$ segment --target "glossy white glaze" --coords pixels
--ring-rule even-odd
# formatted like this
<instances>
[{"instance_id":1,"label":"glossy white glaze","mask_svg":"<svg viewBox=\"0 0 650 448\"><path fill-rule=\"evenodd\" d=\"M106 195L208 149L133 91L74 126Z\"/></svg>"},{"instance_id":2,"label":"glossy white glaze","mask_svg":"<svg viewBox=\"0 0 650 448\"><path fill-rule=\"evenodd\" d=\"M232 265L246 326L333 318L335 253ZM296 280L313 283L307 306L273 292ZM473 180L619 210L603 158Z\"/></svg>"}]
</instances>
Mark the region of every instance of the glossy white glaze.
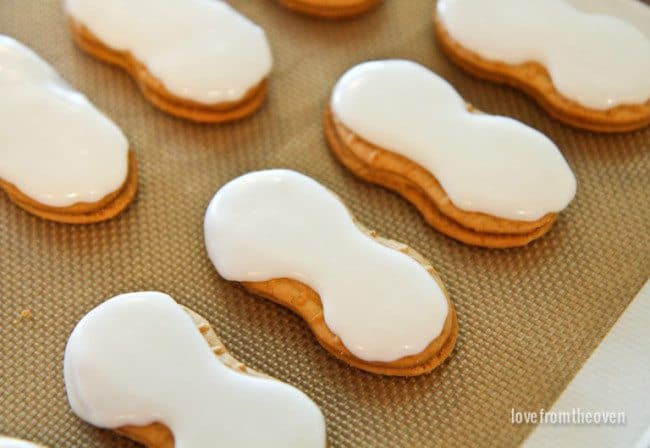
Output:
<instances>
[{"instance_id":1,"label":"glossy white glaze","mask_svg":"<svg viewBox=\"0 0 650 448\"><path fill-rule=\"evenodd\" d=\"M128 141L118 127L92 105L84 95L71 88L55 71L51 66L26 46L7 36L0 35L0 178L14 185L23 193L37 202L50 206L63 207L80 202L97 202L110 193L117 191L125 181L128 170Z\"/></svg>"},{"instance_id":2,"label":"glossy white glaze","mask_svg":"<svg viewBox=\"0 0 650 448\"><path fill-rule=\"evenodd\" d=\"M220 276L233 281L262 281L278 278L290 278L308 285L320 295L325 323L352 354L363 360L388 362L422 352L442 331L448 312L448 305L442 289L421 264L398 250L391 249L375 241L358 228L348 210L336 195L311 178L290 170L269 170L249 173L230 181L218 191L207 208L204 225L206 249Z\"/></svg>"},{"instance_id":3,"label":"glossy white glaze","mask_svg":"<svg viewBox=\"0 0 650 448\"><path fill-rule=\"evenodd\" d=\"M114 297L95 308L82 318L70 336L65 352L64 373L68 398L73 412L86 421L100 427L117 428L126 425L143 425L155 422L164 423L174 434L176 448L232 447L325 448L325 421L318 407L300 390L279 381L260 378L234 371L217 359L187 313L168 295L157 292L135 292Z\"/></svg>"},{"instance_id":4,"label":"glossy white glaze","mask_svg":"<svg viewBox=\"0 0 650 448\"><path fill-rule=\"evenodd\" d=\"M535 61L545 66L549 72L556 88L563 95L588 108L603 110L622 104L639 104L650 100L650 37L638 28L648 21L635 20L633 24L623 19L632 7L628 4L624 9L625 14L604 15L608 10L593 0L593 14L588 12L586 2L574 0L580 9L562 0L492 0L440 0L437 5L438 16L451 36L463 46L487 59L514 64ZM638 8L649 9L639 2Z\"/></svg>"},{"instance_id":5,"label":"glossy white glaze","mask_svg":"<svg viewBox=\"0 0 650 448\"><path fill-rule=\"evenodd\" d=\"M650 8L641 0L609 0L605 1L583 0L565 0L570 4L577 9L586 13L591 14L606 15L616 17L630 24L635 26L650 39Z\"/></svg>"},{"instance_id":6,"label":"glossy white glaze","mask_svg":"<svg viewBox=\"0 0 650 448\"><path fill-rule=\"evenodd\" d=\"M258 85L269 74L272 63L271 51L263 30L221 0L65 0L66 13L85 26L106 45L115 50L130 52L137 60L144 64L150 73L162 82L171 93L179 97L206 104L213 104L240 100L248 90Z\"/></svg>"},{"instance_id":7,"label":"glossy white glaze","mask_svg":"<svg viewBox=\"0 0 650 448\"><path fill-rule=\"evenodd\" d=\"M406 60L387 60L369 62L358 65L346 72L336 85L331 98L331 110L344 126L367 141L410 159L434 175L444 189L455 206L463 210L483 213L512 220L533 221L551 212L557 212L565 208L575 195L576 183L573 173L554 143L541 133L511 118L467 111L465 101L445 80L421 65Z\"/></svg>"}]
</instances>

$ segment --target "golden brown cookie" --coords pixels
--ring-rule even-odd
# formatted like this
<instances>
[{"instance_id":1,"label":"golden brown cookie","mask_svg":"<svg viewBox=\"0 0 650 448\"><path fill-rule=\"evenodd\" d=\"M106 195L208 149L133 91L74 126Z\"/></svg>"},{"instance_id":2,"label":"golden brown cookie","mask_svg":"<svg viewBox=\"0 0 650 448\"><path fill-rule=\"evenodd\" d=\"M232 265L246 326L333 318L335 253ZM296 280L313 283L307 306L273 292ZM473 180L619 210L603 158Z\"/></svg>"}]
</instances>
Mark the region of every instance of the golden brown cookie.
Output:
<instances>
[{"instance_id":1,"label":"golden brown cookie","mask_svg":"<svg viewBox=\"0 0 650 448\"><path fill-rule=\"evenodd\" d=\"M261 440L268 441L274 446L303 446L322 448L326 445L326 428L324 418L318 406L298 389L248 369L230 355L205 319L181 305L163 292L145 291L118 295L97 306L82 318L72 332L65 349L63 366L67 397L73 412L83 420L96 426L111 429L150 447L197 446L259 446ZM252 423L258 426L258 433L246 432ZM287 420L296 423L297 427L286 427Z\"/></svg>"},{"instance_id":2,"label":"golden brown cookie","mask_svg":"<svg viewBox=\"0 0 650 448\"><path fill-rule=\"evenodd\" d=\"M335 357L354 367L376 374L412 376L429 372L445 360L453 350L458 332L456 312L442 281L429 261L405 244L381 237L358 222L337 195L313 179L292 170L276 169L248 173L229 182L216 193L205 212L204 231L207 252L218 273L228 280L240 282L246 290L289 308L304 319L321 345Z\"/></svg>"},{"instance_id":3,"label":"golden brown cookie","mask_svg":"<svg viewBox=\"0 0 650 448\"><path fill-rule=\"evenodd\" d=\"M277 0L285 7L296 12L317 17L329 19L338 19L356 16L364 13L378 4L380 0Z\"/></svg>"},{"instance_id":4,"label":"golden brown cookie","mask_svg":"<svg viewBox=\"0 0 650 448\"><path fill-rule=\"evenodd\" d=\"M153 76L145 66L127 51L118 51L111 48L106 45L89 31L85 26L75 21L72 17L68 17L68 25L74 41L82 50L94 57L105 62L121 67L135 80L143 94L154 106L172 115L198 122L215 123L237 120L246 117L260 108L266 98L267 88L266 80L249 90L240 101L232 102L223 102L212 105L208 105L175 96L167 90L160 80Z\"/></svg>"},{"instance_id":5,"label":"golden brown cookie","mask_svg":"<svg viewBox=\"0 0 650 448\"><path fill-rule=\"evenodd\" d=\"M110 219L125 209L134 198L137 188L137 170L136 157L122 131L105 115L94 107L87 98L64 81L50 64L27 46L8 36L0 35L0 113L4 117L1 132L4 147L0 153L0 189L5 190L10 199L28 212L43 218L65 223L91 223Z\"/></svg>"},{"instance_id":6,"label":"golden brown cookie","mask_svg":"<svg viewBox=\"0 0 650 448\"><path fill-rule=\"evenodd\" d=\"M63 223L76 224L86 224L104 221L114 217L127 208L134 198L137 191L137 164L135 154L132 150L129 150L127 178L118 190L107 195L99 201L91 203L78 203L64 207L55 207L46 205L33 200L22 192L14 185L0 179L0 188L6 192L10 200L28 212L42 218Z\"/></svg>"},{"instance_id":7,"label":"golden brown cookie","mask_svg":"<svg viewBox=\"0 0 650 448\"><path fill-rule=\"evenodd\" d=\"M441 20L434 13L434 26L437 43L445 54L455 63L468 72L478 77L492 81L507 84L521 90L532 97L554 118L574 127L599 132L626 132L642 128L650 124L650 100L640 104L624 104L605 110L589 109L562 95L554 85L546 68L538 62L532 61L515 65L485 59L469 49L464 47L451 37Z\"/></svg>"},{"instance_id":8,"label":"golden brown cookie","mask_svg":"<svg viewBox=\"0 0 650 448\"><path fill-rule=\"evenodd\" d=\"M360 178L383 186L397 192L414 205L429 224L442 233L467 244L491 248L505 248L523 246L540 237L550 230L557 215L552 213L534 221L514 221L476 212L470 212L457 208L451 201L435 177L429 172L412 161L387 149L374 145L356 135L335 118L332 112L328 109L325 115L324 126L326 138L333 153L340 162Z\"/></svg>"}]
</instances>

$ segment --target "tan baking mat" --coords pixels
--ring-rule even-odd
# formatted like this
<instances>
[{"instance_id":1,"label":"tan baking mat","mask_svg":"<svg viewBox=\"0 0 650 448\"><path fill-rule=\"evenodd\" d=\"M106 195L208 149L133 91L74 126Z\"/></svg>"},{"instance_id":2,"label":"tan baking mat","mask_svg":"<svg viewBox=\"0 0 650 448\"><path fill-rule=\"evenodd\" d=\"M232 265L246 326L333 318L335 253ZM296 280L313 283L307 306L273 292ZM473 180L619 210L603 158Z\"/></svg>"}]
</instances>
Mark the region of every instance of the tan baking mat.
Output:
<instances>
[{"instance_id":1,"label":"tan baking mat","mask_svg":"<svg viewBox=\"0 0 650 448\"><path fill-rule=\"evenodd\" d=\"M650 130L619 136L606 136L576 131L555 122L519 92L468 77L442 56L434 44L431 22L433 1L391 0L361 19L343 22L320 22L289 13L270 0L232 0L233 5L267 29L275 55L269 101L260 113L243 122L222 126L188 124L151 108L125 73L91 59L75 49L67 33L60 2L39 0L0 0L0 31L21 40L43 56L123 128L136 151L140 165L140 193L128 212L107 223L78 227L50 223L28 215L0 195L0 432L28 438L56 447L135 446L122 438L82 423L68 411L62 377L62 358L67 336L81 316L103 300L121 292L153 289L167 292L211 321L233 354L248 365L300 387L323 407L333 447L515 446L534 428L510 425L510 410L549 408L650 274L649 208L650 184ZM447 363L429 375L407 379L378 377L349 368L321 349L304 323L290 312L220 279L205 255L202 233L203 211L214 192L228 180L248 170L287 166L311 175L341 195L361 221L389 237L408 243L431 259L444 280L457 307L460 330L457 348ZM449 80L463 96L484 111L509 115L539 128L559 145L578 177L578 196L548 236L527 248L504 251L479 250L455 242L433 231L403 199L381 188L357 180L333 160L322 137L321 118L332 85L345 69L365 59L407 57L427 65ZM32 318L20 318L23 309L32 309Z\"/></svg>"}]
</instances>

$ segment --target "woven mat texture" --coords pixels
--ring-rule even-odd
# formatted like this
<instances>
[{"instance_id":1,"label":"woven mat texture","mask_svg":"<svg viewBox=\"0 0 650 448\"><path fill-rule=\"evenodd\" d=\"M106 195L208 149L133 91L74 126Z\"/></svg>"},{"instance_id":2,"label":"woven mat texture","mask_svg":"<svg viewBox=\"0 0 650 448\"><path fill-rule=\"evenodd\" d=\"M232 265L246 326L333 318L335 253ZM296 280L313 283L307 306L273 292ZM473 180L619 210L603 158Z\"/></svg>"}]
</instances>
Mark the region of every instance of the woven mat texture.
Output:
<instances>
[{"instance_id":1,"label":"woven mat texture","mask_svg":"<svg viewBox=\"0 0 650 448\"><path fill-rule=\"evenodd\" d=\"M50 223L27 214L0 194L0 433L27 438L52 447L135 447L132 442L79 421L68 409L62 375L63 350L69 333L85 312L118 293L142 290L162 290L207 318L235 356L248 365L301 388L320 405L326 417L332 447L517 446L534 427L510 424L510 411L549 408L600 341L650 274L649 206L650 186L650 130L611 136L578 131L557 123L520 92L473 78L451 64L436 47L431 20L434 2L425 0L389 0L369 14L353 20L334 22L319 21L293 14L270 0L231 0L234 6L267 30L276 63L270 79L270 96L264 108L250 119L228 125L195 125L154 110L141 96L134 82L122 71L91 59L75 48L66 29L61 3L53 0L0 0L0 30L33 48L124 130L139 158L140 190L135 203L118 218L98 225L75 226ZM220 278L205 254L202 232L203 213L210 198L227 181L250 170L287 166L311 176L338 193L362 222L386 236L407 243L432 260L448 288L458 311L460 332L457 346L449 361L429 375L413 378L388 378L360 372L334 359L320 347L299 317ZM558 144L578 178L578 195L547 236L526 248L500 251L467 247L432 230L403 198L356 179L333 159L322 136L322 116L333 84L346 69L361 61L382 58L408 58L422 63L450 81L463 97L485 112L511 116L537 128ZM31 319L19 314L30 308Z\"/></svg>"}]
</instances>

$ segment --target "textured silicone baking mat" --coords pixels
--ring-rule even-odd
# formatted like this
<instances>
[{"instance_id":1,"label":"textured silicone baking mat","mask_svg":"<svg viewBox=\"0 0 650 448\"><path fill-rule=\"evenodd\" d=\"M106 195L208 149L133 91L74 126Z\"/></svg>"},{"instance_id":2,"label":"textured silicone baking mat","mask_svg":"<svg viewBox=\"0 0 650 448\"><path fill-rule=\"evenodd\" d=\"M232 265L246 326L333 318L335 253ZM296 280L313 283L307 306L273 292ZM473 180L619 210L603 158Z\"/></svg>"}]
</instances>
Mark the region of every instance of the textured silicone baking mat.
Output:
<instances>
[{"instance_id":1,"label":"textured silicone baking mat","mask_svg":"<svg viewBox=\"0 0 650 448\"><path fill-rule=\"evenodd\" d=\"M0 30L31 46L122 127L138 155L141 188L134 204L118 218L98 225L72 226L47 222L27 214L0 195L0 433L28 438L55 447L132 447L133 443L79 421L68 409L62 378L63 349L74 324L91 308L117 293L140 290L163 290L208 319L235 356L248 365L300 387L323 407L333 447L515 446L534 428L510 423L511 410L549 408L650 274L650 207L650 130L612 137L577 131L555 122L522 93L467 76L441 55L434 42L431 20L433 1L390 0L371 13L350 21L324 22L294 15L270 0L231 0L232 4L267 30L275 56L268 103L252 118L230 125L196 125L167 116L148 105L126 73L93 60L74 48L67 31L60 1L0 0ZM375 376L347 367L321 349L301 319L279 306L245 293L242 289L219 278L205 254L202 233L203 210L216 190L231 178L253 169L288 166L316 178L339 194L363 223L387 236L407 243L431 259L448 287L458 311L460 332L457 348L448 361L430 375L404 379ZM332 159L322 136L321 118L332 86L345 69L363 60L396 57L417 60L447 78L467 100L486 112L512 116L541 130L558 144L579 179L578 195L548 236L526 248L502 251L477 249L460 244L433 231L406 201L383 189L357 180ZM19 316L24 309L31 309L30 319Z\"/></svg>"}]
</instances>

